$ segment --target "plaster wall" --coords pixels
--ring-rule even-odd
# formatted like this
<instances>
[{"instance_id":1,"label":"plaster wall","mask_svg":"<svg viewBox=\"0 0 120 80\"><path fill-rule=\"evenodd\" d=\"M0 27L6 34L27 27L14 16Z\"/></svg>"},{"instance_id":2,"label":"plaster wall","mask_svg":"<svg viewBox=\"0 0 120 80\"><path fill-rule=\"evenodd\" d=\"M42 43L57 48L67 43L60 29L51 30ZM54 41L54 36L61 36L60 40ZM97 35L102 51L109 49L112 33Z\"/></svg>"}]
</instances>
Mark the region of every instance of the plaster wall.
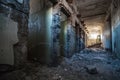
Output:
<instances>
[{"instance_id":1,"label":"plaster wall","mask_svg":"<svg viewBox=\"0 0 120 80\"><path fill-rule=\"evenodd\" d=\"M17 27L17 23L12 20L8 17L7 17L2 14L0 14L0 64L5 64L14 65L14 56L13 45L17 43L18 41L17 33L18 29Z\"/></svg>"}]
</instances>

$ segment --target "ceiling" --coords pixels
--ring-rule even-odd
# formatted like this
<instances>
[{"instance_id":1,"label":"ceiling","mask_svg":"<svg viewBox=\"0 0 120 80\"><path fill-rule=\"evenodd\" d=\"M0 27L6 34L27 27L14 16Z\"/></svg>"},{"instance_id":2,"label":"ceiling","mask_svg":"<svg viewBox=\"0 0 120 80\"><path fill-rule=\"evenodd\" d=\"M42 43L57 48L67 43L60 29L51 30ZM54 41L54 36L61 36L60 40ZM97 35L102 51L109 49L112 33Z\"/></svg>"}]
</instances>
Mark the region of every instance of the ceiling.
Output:
<instances>
[{"instance_id":1,"label":"ceiling","mask_svg":"<svg viewBox=\"0 0 120 80\"><path fill-rule=\"evenodd\" d=\"M78 11L82 18L85 22L87 28L90 34L95 33L102 32L102 28L104 24L104 20L105 18L106 12L108 9L110 5L111 1L112 0L76 0L76 3Z\"/></svg>"},{"instance_id":2,"label":"ceiling","mask_svg":"<svg viewBox=\"0 0 120 80\"><path fill-rule=\"evenodd\" d=\"M76 4L79 12L82 16L83 18L90 17L95 15L104 14L107 10L111 2L111 0L76 0Z\"/></svg>"}]
</instances>

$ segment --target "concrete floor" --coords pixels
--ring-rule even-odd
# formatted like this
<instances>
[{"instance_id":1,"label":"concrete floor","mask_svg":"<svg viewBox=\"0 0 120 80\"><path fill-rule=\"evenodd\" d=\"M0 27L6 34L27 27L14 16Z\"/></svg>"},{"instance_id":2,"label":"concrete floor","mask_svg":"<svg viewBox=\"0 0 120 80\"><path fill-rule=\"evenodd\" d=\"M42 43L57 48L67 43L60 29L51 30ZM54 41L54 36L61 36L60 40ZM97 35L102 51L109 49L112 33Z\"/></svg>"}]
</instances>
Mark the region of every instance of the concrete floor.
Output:
<instances>
[{"instance_id":1,"label":"concrete floor","mask_svg":"<svg viewBox=\"0 0 120 80\"><path fill-rule=\"evenodd\" d=\"M22 69L18 70L5 74L0 77L0 80L120 80L120 60L116 59L115 56L111 55L111 53L101 49L97 48L89 48L84 50L79 53L77 53L70 58L63 58L63 60L61 64L57 67L51 67L43 66L38 63L29 63Z\"/></svg>"}]
</instances>

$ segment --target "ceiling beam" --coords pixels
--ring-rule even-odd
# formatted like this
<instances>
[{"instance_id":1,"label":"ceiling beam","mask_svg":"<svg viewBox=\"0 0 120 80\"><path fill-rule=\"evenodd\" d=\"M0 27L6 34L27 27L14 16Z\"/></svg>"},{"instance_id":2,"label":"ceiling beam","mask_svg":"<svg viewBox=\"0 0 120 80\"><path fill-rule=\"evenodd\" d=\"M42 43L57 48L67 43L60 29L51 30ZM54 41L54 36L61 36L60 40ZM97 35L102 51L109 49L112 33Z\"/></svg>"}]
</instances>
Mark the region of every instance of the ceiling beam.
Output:
<instances>
[{"instance_id":1,"label":"ceiling beam","mask_svg":"<svg viewBox=\"0 0 120 80\"><path fill-rule=\"evenodd\" d=\"M92 15L84 16L83 15L82 19L94 17L104 15L107 13L105 12L101 13Z\"/></svg>"}]
</instances>

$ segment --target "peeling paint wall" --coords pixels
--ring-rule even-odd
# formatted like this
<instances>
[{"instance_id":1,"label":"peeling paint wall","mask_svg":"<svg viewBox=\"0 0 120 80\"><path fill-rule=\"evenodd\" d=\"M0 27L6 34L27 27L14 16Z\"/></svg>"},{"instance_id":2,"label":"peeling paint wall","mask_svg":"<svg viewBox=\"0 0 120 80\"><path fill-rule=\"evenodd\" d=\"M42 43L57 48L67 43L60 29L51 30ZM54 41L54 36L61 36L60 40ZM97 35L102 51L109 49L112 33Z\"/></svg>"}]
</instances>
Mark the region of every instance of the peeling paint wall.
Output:
<instances>
[{"instance_id":1,"label":"peeling paint wall","mask_svg":"<svg viewBox=\"0 0 120 80\"><path fill-rule=\"evenodd\" d=\"M60 37L61 45L60 43L61 49L61 55L66 57L70 57L75 53L76 49L76 45L80 45L78 44L76 44L76 36L75 29L70 23L68 20L66 20L62 22L61 25L61 39Z\"/></svg>"},{"instance_id":2,"label":"peeling paint wall","mask_svg":"<svg viewBox=\"0 0 120 80\"><path fill-rule=\"evenodd\" d=\"M84 38L77 37L76 34L75 26L73 27L71 23L73 22L67 20L71 18L69 18L61 15L62 10L58 8L60 7L60 6L56 8L56 7L52 5L52 3L48 0L30 0L30 3L29 3L29 0L0 0L0 12L9 18L10 18L8 22L8 19L7 22L2 24L9 24L9 25L10 26L14 27L14 29L7 26L6 27L5 29L9 29L6 31L12 30L10 36L9 36L10 38L11 34L14 34L8 41L14 38L14 41L12 42L10 41L10 44L9 49L12 50L12 49L14 50L10 52L10 56L6 55L4 56L7 57L8 57L7 60L8 62L4 62L6 61L4 60L0 60L4 63L6 64L8 63L13 64L17 67L21 67L27 62L28 58L42 63L47 63L47 64L51 63L55 65L56 65L61 62L59 62L59 58L62 56L71 57L75 52L77 44L79 48L83 49L85 44L84 39L83 41ZM65 25L61 26L61 17L64 19ZM1 41L0 49L1 49L3 45L2 43L6 43L8 42L1 42L5 40L3 38ZM1 34L1 36L5 35L6 33L2 35L2 31ZM80 43L76 44L77 40ZM12 61L9 62L8 60L8 58ZM67 13L63 13L66 14L68 17L68 14ZM61 37L63 42L59 41L61 40ZM30 4L30 11L29 9L29 5ZM5 53L8 54L9 51ZM1 19L3 17L1 16L0 16ZM60 52L63 51L63 54ZM5 45L5 47L7 46L9 45ZM0 29L1 30L3 26ZM0 51L3 52L3 50ZM60 47L62 46L63 48ZM13 23L12 21L13 19ZM1 58L1 54L0 56Z\"/></svg>"},{"instance_id":3,"label":"peeling paint wall","mask_svg":"<svg viewBox=\"0 0 120 80\"><path fill-rule=\"evenodd\" d=\"M0 64L7 64L14 65L14 58L13 45L17 43L18 41L17 33L18 29L17 27L17 23L10 19L11 18L6 17L2 14L0 14Z\"/></svg>"},{"instance_id":4,"label":"peeling paint wall","mask_svg":"<svg viewBox=\"0 0 120 80\"><path fill-rule=\"evenodd\" d=\"M120 58L120 3L119 5L120 1L118 0L117 0L115 4L114 1L111 5L111 18L112 32L112 51L116 53L114 54L118 55L116 56ZM113 3L114 3L114 4L113 5Z\"/></svg>"},{"instance_id":5,"label":"peeling paint wall","mask_svg":"<svg viewBox=\"0 0 120 80\"><path fill-rule=\"evenodd\" d=\"M52 24L51 28L52 32L52 43L51 41L52 45L52 51L51 56L53 60L53 64L55 64L59 63L58 60L58 59L61 55L60 54L60 35L61 29L60 22L61 24L60 16L61 18L59 8L57 11L56 9L53 13Z\"/></svg>"},{"instance_id":6,"label":"peeling paint wall","mask_svg":"<svg viewBox=\"0 0 120 80\"><path fill-rule=\"evenodd\" d=\"M31 0L30 3L29 26L29 32L28 43L29 59L31 59L42 63L46 63L52 65L50 64L54 64L54 66L58 65L60 63L59 61L62 55L63 56L70 57L74 54L76 49L75 49L77 45L80 46L82 50L85 47L82 45L85 45L83 40L82 40L83 42L79 41L83 38L78 37L79 39L77 40L81 43L77 44L76 43L76 35L75 28L71 25L71 21L68 21L68 17L61 11L60 6L58 7L53 6L48 0L43 1L39 0L33 1L35 0Z\"/></svg>"},{"instance_id":7,"label":"peeling paint wall","mask_svg":"<svg viewBox=\"0 0 120 80\"><path fill-rule=\"evenodd\" d=\"M12 34L12 37L11 34L9 34L13 39L14 36L15 39L14 39L16 42L16 37L15 35L17 35L18 42L15 44L13 44L12 49L11 48L11 44L9 47L11 50L13 49L14 58L14 62L10 63L13 64L14 64L15 67L20 67L24 65L26 63L27 59L27 46L28 30L28 21L29 5L29 0L23 0L23 3L20 2L15 0L0 0L0 14L2 14L8 18L9 18L9 22L8 23L11 22L11 23L10 25L9 23L9 27L7 26L9 28L4 28L12 31L9 31L11 32L9 33L14 33L14 35ZM11 21L17 22L15 23L17 24L12 24L14 23L12 22ZM15 26L17 25L17 29L13 26ZM6 24L6 22L4 23L3 21L3 24ZM10 27L11 25L12 27L10 30ZM12 55L9 57L8 58L11 58ZM15 31L15 32L13 31L11 30L16 30ZM10 36L9 39L10 40L11 40ZM9 60L11 61L13 59ZM7 35L7 34L3 34L6 35ZM2 41L4 40L3 38ZM2 46L4 46L3 44ZM7 57L7 55L5 56Z\"/></svg>"},{"instance_id":8,"label":"peeling paint wall","mask_svg":"<svg viewBox=\"0 0 120 80\"><path fill-rule=\"evenodd\" d=\"M46 1L36 0L37 1L31 0L30 3L30 12L29 17L30 15L29 22L29 33L28 44L29 54L29 58L42 63L50 63L47 61L50 61L51 45L51 36L52 32L51 34L52 18L52 8L50 2L49 4L49 0L46 5Z\"/></svg>"},{"instance_id":9,"label":"peeling paint wall","mask_svg":"<svg viewBox=\"0 0 120 80\"><path fill-rule=\"evenodd\" d=\"M45 1L38 0L35 2L32 0L31 1L30 11L29 26L29 37L28 41L29 53L29 58L42 63L51 63L55 65L57 65L59 62L60 64L59 59L62 56L71 57L74 52L75 54L76 42L76 35L75 30L71 24L72 23L68 23L67 19L68 18L62 15L61 17L61 10L58 8L53 8L51 4L45 4ZM43 7L46 6L48 7ZM38 7L39 5L39 9ZM63 20L63 24L62 22Z\"/></svg>"},{"instance_id":10,"label":"peeling paint wall","mask_svg":"<svg viewBox=\"0 0 120 80\"><path fill-rule=\"evenodd\" d=\"M71 57L73 54L74 52L75 54L75 45L76 37L75 32L75 28L73 28L73 27L69 22L66 26L65 33L65 54L67 57Z\"/></svg>"},{"instance_id":11,"label":"peeling paint wall","mask_svg":"<svg viewBox=\"0 0 120 80\"><path fill-rule=\"evenodd\" d=\"M30 12L29 25L29 39L28 43L29 51L29 58L42 63L46 63L51 65L52 64L57 65L58 63L58 57L60 57L60 30L61 32L60 27L61 29L60 24L60 13L59 9L54 9L52 5L48 0L44 1L38 0L37 1L31 0Z\"/></svg>"}]
</instances>

